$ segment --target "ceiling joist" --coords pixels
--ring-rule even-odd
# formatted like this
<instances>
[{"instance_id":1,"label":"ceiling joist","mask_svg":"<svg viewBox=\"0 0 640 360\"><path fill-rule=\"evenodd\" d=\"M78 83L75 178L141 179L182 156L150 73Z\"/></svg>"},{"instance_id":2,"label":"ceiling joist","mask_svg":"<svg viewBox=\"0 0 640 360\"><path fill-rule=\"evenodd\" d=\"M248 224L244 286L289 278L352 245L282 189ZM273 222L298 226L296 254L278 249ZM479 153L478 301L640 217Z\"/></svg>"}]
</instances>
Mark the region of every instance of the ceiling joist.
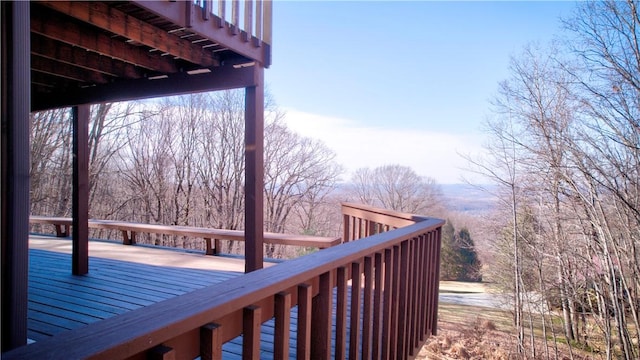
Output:
<instances>
[{"instance_id":1,"label":"ceiling joist","mask_svg":"<svg viewBox=\"0 0 640 360\"><path fill-rule=\"evenodd\" d=\"M126 14L101 2L78 2L50 1L41 3L50 8L85 22L89 22L94 25L133 41L161 51L196 64L200 64L206 67L218 66L219 62L211 52L194 43L189 40L178 37L161 30L156 27Z\"/></svg>"}]
</instances>

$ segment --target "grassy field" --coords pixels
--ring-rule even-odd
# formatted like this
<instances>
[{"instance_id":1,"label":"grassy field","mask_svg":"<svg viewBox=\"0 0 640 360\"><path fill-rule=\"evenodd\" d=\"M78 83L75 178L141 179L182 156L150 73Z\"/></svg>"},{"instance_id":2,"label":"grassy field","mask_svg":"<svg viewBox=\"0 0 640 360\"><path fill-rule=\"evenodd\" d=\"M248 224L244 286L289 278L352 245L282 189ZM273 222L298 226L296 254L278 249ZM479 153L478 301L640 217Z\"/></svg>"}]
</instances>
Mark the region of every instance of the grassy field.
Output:
<instances>
[{"instance_id":1,"label":"grassy field","mask_svg":"<svg viewBox=\"0 0 640 360\"><path fill-rule=\"evenodd\" d=\"M440 303L439 308L438 336L431 337L418 355L416 359L516 359L515 348L516 339L514 331L512 314L508 311L484 307L447 304ZM440 293L480 293L492 290L487 284L478 283L440 282ZM545 351L549 351L550 358L555 358L555 348L552 342L548 341L549 347L545 350L540 322L536 322L534 332L538 341L536 345L539 358L546 358ZM559 359L570 359L568 346L560 342L557 346ZM573 349L573 359L584 359L599 358L591 354Z\"/></svg>"}]
</instances>

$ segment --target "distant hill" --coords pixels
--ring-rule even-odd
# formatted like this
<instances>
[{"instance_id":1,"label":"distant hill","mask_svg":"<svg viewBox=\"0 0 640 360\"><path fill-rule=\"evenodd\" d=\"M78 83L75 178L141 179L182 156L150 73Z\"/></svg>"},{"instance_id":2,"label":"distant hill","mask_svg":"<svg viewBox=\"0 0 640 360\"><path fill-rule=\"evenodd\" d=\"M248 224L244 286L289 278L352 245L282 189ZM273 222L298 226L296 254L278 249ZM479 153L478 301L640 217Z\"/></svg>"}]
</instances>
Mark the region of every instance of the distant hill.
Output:
<instances>
[{"instance_id":1,"label":"distant hill","mask_svg":"<svg viewBox=\"0 0 640 360\"><path fill-rule=\"evenodd\" d=\"M485 213L493 209L496 200L492 195L475 186L467 184L440 184L440 186L444 200L444 205L448 210L466 213L474 215L477 214ZM491 185L482 185L481 188L491 188Z\"/></svg>"}]
</instances>

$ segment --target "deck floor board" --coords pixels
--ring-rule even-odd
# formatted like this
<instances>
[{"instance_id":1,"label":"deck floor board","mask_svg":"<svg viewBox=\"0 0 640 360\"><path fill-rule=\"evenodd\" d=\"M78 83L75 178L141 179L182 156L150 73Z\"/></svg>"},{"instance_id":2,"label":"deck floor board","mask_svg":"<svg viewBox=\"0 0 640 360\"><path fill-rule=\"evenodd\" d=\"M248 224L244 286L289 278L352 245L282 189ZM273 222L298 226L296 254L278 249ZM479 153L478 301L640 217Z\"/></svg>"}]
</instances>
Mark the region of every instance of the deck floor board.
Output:
<instances>
[{"instance_id":1,"label":"deck floor board","mask_svg":"<svg viewBox=\"0 0 640 360\"><path fill-rule=\"evenodd\" d=\"M229 280L241 275L244 265L242 260L173 251L121 245L116 243L90 244L89 275L77 276L71 274L70 240L43 236L32 236L30 247L28 324L28 335L30 339L37 341L114 316L207 286ZM274 350L273 340L275 329L274 319L261 325L261 358L272 359ZM242 335L223 345L224 359L240 359L242 350ZM297 307L293 307L291 311L290 332L290 358L295 358ZM335 338L335 314L333 339Z\"/></svg>"}]
</instances>

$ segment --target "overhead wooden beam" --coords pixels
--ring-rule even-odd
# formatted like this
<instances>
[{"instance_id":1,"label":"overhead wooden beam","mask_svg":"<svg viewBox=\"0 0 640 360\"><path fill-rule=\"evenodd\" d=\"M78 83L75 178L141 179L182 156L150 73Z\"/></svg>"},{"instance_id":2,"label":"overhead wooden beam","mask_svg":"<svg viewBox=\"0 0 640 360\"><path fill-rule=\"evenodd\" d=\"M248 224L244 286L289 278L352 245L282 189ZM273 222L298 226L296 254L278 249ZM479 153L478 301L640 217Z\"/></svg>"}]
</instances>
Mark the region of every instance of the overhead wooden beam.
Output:
<instances>
[{"instance_id":1,"label":"overhead wooden beam","mask_svg":"<svg viewBox=\"0 0 640 360\"><path fill-rule=\"evenodd\" d=\"M1 225L0 230L1 252L1 351L3 352L26 344L27 336L28 270L28 239L30 206L29 199L29 156L30 62L30 36L29 31L30 7L28 2L10 1L0 1L1 49L0 59L1 77L1 139L0 144L1 172Z\"/></svg>"},{"instance_id":2,"label":"overhead wooden beam","mask_svg":"<svg viewBox=\"0 0 640 360\"><path fill-rule=\"evenodd\" d=\"M245 272L251 272L263 268L264 216L263 211L264 173L264 69L260 64L251 68L255 77L255 85L246 88L245 103Z\"/></svg>"},{"instance_id":3,"label":"overhead wooden beam","mask_svg":"<svg viewBox=\"0 0 640 360\"><path fill-rule=\"evenodd\" d=\"M31 53L46 58L58 61L86 69L99 72L110 76L130 78L134 79L144 77L144 73L143 69L129 63L112 58L100 55L92 51L88 51L81 48L57 41L48 38L34 33L31 37Z\"/></svg>"},{"instance_id":4,"label":"overhead wooden beam","mask_svg":"<svg viewBox=\"0 0 640 360\"><path fill-rule=\"evenodd\" d=\"M32 106L32 111L37 111L55 108L72 106L82 104L89 104L101 102L125 101L137 99L158 97L208 91L213 91L253 86L256 82L253 72L253 67L246 67L236 68L232 66L221 66L213 69L211 73L191 75L185 72L171 75L167 77L154 80L148 79L125 80L107 84L78 89L66 89L63 94L59 92L49 93L38 93L33 95Z\"/></svg>"},{"instance_id":5,"label":"overhead wooden beam","mask_svg":"<svg viewBox=\"0 0 640 360\"><path fill-rule=\"evenodd\" d=\"M100 2L52 1L46 1L40 3L50 8L113 33L169 54L186 60L204 67L218 66L219 62L211 51L204 49L199 44L193 44L190 40L182 39L150 24L130 16L125 13Z\"/></svg>"},{"instance_id":6,"label":"overhead wooden beam","mask_svg":"<svg viewBox=\"0 0 640 360\"><path fill-rule=\"evenodd\" d=\"M88 204L89 194L89 167L88 144L88 133L90 114L90 106L87 105L73 107L73 116L72 120L73 126L73 166L72 183L73 187L72 196L72 270L74 275L82 275L87 274L89 270L88 257L88 214L89 208Z\"/></svg>"},{"instance_id":7,"label":"overhead wooden beam","mask_svg":"<svg viewBox=\"0 0 640 360\"><path fill-rule=\"evenodd\" d=\"M43 58L34 54L31 59L32 65L32 70L51 75L62 77L83 83L94 84L104 84L109 83L112 78L110 76L97 72L85 69L64 63L61 63L47 58Z\"/></svg>"},{"instance_id":8,"label":"overhead wooden beam","mask_svg":"<svg viewBox=\"0 0 640 360\"><path fill-rule=\"evenodd\" d=\"M92 31L86 27L81 26L65 19L51 11L47 11L43 7L38 7L39 11L37 16L32 16L31 27L32 32L52 39L93 51L99 54L117 59L123 61L151 70L163 73L174 73L180 71L172 57L164 57L159 54L151 53L141 48L130 45L123 41L111 38L110 36Z\"/></svg>"}]
</instances>

